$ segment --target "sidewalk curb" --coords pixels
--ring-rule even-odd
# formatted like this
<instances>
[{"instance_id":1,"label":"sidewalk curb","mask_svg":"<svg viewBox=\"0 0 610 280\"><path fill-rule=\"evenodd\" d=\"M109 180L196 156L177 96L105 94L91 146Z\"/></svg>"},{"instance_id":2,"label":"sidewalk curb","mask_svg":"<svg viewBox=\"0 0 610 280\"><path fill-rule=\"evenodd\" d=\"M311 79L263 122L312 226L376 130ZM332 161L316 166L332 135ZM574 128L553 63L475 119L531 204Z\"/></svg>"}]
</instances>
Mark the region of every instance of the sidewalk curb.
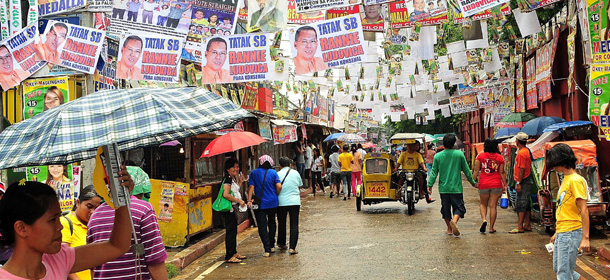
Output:
<instances>
[{"instance_id":1,"label":"sidewalk curb","mask_svg":"<svg viewBox=\"0 0 610 280\"><path fill-rule=\"evenodd\" d=\"M225 235L226 231L224 229L213 234L209 237L197 243L191 245L180 252L170 261L167 263L173 264L177 268L181 270L199 258L212 250L219 245L225 241ZM238 225L238 233L240 233L246 229L250 227L250 218Z\"/></svg>"},{"instance_id":2,"label":"sidewalk curb","mask_svg":"<svg viewBox=\"0 0 610 280\"><path fill-rule=\"evenodd\" d=\"M608 261L610 261L610 248L607 246L602 246L597 248L597 252L598 256L603 258Z\"/></svg>"}]
</instances>

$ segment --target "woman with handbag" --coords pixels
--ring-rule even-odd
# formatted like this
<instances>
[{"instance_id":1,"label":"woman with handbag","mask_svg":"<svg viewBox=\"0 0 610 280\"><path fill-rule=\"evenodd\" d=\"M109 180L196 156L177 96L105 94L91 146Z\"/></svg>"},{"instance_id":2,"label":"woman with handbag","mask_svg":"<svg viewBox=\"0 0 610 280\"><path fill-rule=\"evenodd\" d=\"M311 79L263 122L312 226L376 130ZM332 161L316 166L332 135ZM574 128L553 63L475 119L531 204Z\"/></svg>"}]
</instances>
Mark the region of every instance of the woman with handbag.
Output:
<instances>
[{"instance_id":1,"label":"woman with handbag","mask_svg":"<svg viewBox=\"0 0 610 280\"><path fill-rule=\"evenodd\" d=\"M269 155L264 155L259 158L260 166L251 171L249 180L248 199L248 207L254 209L259 235L264 247L263 257L269 257L271 253L275 252L276 215L279 203L278 200L278 195L281 191L282 186L278 174L273 168L273 160Z\"/></svg>"},{"instance_id":2,"label":"woman with handbag","mask_svg":"<svg viewBox=\"0 0 610 280\"><path fill-rule=\"evenodd\" d=\"M225 251L226 249L225 260L228 263L240 263L247 256L239 255L236 249L237 243L236 239L237 235L237 218L236 214L239 206L241 208L245 207L246 203L241 198L240 187L243 180L239 173L239 163L235 158L230 158L225 161L223 182L221 191L222 195L219 195L213 206L214 210L221 212L225 223L226 232L225 239ZM220 206L221 203L225 205Z\"/></svg>"}]
</instances>

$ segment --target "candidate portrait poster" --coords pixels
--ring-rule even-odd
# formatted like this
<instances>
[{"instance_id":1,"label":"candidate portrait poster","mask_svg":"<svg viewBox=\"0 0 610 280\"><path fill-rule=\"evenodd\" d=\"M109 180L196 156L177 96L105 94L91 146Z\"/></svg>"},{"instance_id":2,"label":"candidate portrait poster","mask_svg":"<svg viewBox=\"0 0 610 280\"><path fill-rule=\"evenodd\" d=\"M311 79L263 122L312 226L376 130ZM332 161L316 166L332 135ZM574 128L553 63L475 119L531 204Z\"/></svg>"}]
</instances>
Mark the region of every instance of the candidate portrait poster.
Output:
<instances>
[{"instance_id":1,"label":"candidate portrait poster","mask_svg":"<svg viewBox=\"0 0 610 280\"><path fill-rule=\"evenodd\" d=\"M130 33L147 32L174 37L182 37L188 33L191 22L193 8L195 1L175 0L168 1L160 0L114 0L114 5L111 13L107 13L110 17L110 25L107 29L107 36L118 41L122 33Z\"/></svg>"},{"instance_id":2,"label":"candidate portrait poster","mask_svg":"<svg viewBox=\"0 0 610 280\"><path fill-rule=\"evenodd\" d=\"M56 65L88 74L93 74L99 58L106 32L94 29L56 21L48 21L45 32L40 37L40 44L44 54L43 60L47 61L48 64Z\"/></svg>"},{"instance_id":3,"label":"candidate portrait poster","mask_svg":"<svg viewBox=\"0 0 610 280\"><path fill-rule=\"evenodd\" d=\"M467 17L492 8L497 6L508 2L508 0L496 0L492 1L486 0L457 0L458 3L464 17Z\"/></svg>"},{"instance_id":4,"label":"candidate portrait poster","mask_svg":"<svg viewBox=\"0 0 610 280\"><path fill-rule=\"evenodd\" d=\"M23 105L24 119L29 119L40 113L63 104L69 101L68 86L68 77L55 77L53 78L46 78L28 79L23 82Z\"/></svg>"},{"instance_id":5,"label":"candidate portrait poster","mask_svg":"<svg viewBox=\"0 0 610 280\"><path fill-rule=\"evenodd\" d=\"M492 9L488 9L477 13L471 16L471 20L481 20L491 18L494 16L492 10L495 9L499 9L502 15L509 15L511 12L509 5L509 3L504 3L499 6ZM453 20L454 24L459 24L463 22L465 18L460 7L458 3L459 0L446 0L447 6L448 8L448 12Z\"/></svg>"},{"instance_id":6,"label":"candidate portrait poster","mask_svg":"<svg viewBox=\"0 0 610 280\"><path fill-rule=\"evenodd\" d=\"M238 0L231 0L227 1L223 0L198 0L193 2L192 10L187 39L188 42L201 42L202 38L214 36L227 36L235 33L236 23L236 15L238 11Z\"/></svg>"},{"instance_id":7,"label":"candidate portrait poster","mask_svg":"<svg viewBox=\"0 0 610 280\"><path fill-rule=\"evenodd\" d=\"M360 16L361 18L363 31L382 32L384 31L384 19L382 15L387 11L387 6L384 4L376 4L372 5L365 6L363 4L360 8Z\"/></svg>"},{"instance_id":8,"label":"candidate portrait poster","mask_svg":"<svg viewBox=\"0 0 610 280\"><path fill-rule=\"evenodd\" d=\"M358 14L346 16L309 25L305 25L293 28L289 30L290 41L296 73L302 74L321 71L334 67L343 67L350 64L366 62L366 48L363 46L364 42L361 20Z\"/></svg>"},{"instance_id":9,"label":"candidate portrait poster","mask_svg":"<svg viewBox=\"0 0 610 280\"><path fill-rule=\"evenodd\" d=\"M13 35L6 40L0 43L0 85L5 91L17 85L40 69L46 65L46 61L43 60L42 49L40 43L39 31L36 24L31 24L19 32Z\"/></svg>"},{"instance_id":10,"label":"candidate portrait poster","mask_svg":"<svg viewBox=\"0 0 610 280\"><path fill-rule=\"evenodd\" d=\"M119 52L117 62L116 79L122 79L148 81L154 82L179 83L179 67L184 40L185 39L158 35L151 33L145 33L141 35L129 34L122 34L119 46Z\"/></svg>"},{"instance_id":11,"label":"candidate portrait poster","mask_svg":"<svg viewBox=\"0 0 610 280\"><path fill-rule=\"evenodd\" d=\"M314 0L297 0L296 3L296 13L303 13L313 11L318 11L327 10L331 8L336 8L343 7L360 4L362 3L362 0L328 0L324 1ZM371 1L367 0L365 1Z\"/></svg>"},{"instance_id":12,"label":"candidate portrait poster","mask_svg":"<svg viewBox=\"0 0 610 280\"><path fill-rule=\"evenodd\" d=\"M422 0L404 0L405 4L409 13L409 19L411 23L419 22L423 25L434 25L441 24L443 20L447 20L447 4L445 0L430 1Z\"/></svg>"},{"instance_id":13,"label":"candidate portrait poster","mask_svg":"<svg viewBox=\"0 0 610 280\"><path fill-rule=\"evenodd\" d=\"M38 12L40 17L43 17L51 15L67 13L83 8L87 6L87 0L38 0Z\"/></svg>"},{"instance_id":14,"label":"candidate portrait poster","mask_svg":"<svg viewBox=\"0 0 610 280\"><path fill-rule=\"evenodd\" d=\"M57 165L39 166L27 167L26 172L27 180L39 182L46 184L52 188L56 192L60 206L61 211L70 211L73 209L76 198L74 184L72 180L73 176L73 167L70 163L69 165Z\"/></svg>"},{"instance_id":15,"label":"candidate portrait poster","mask_svg":"<svg viewBox=\"0 0 610 280\"><path fill-rule=\"evenodd\" d=\"M391 25L391 28L406 28L411 26L410 17L405 1L398 1L396 2L392 2L388 4L389 13L389 17Z\"/></svg>"},{"instance_id":16,"label":"candidate portrait poster","mask_svg":"<svg viewBox=\"0 0 610 280\"><path fill-rule=\"evenodd\" d=\"M325 20L325 10L311 11L306 11L298 13L296 10L296 0L288 0L288 23L303 24L307 24L323 20Z\"/></svg>"},{"instance_id":17,"label":"candidate portrait poster","mask_svg":"<svg viewBox=\"0 0 610 280\"><path fill-rule=\"evenodd\" d=\"M450 106L452 114L458 114L465 113L478 110L477 99L477 93L463 95L455 96L450 98Z\"/></svg>"},{"instance_id":18,"label":"candidate portrait poster","mask_svg":"<svg viewBox=\"0 0 610 280\"><path fill-rule=\"evenodd\" d=\"M532 109L538 108L538 98L536 84L536 69L535 56L526 61L526 102L527 110Z\"/></svg>"},{"instance_id":19,"label":"candidate portrait poster","mask_svg":"<svg viewBox=\"0 0 610 280\"><path fill-rule=\"evenodd\" d=\"M288 1L284 0L242 0L244 1L248 1L248 26L248 32L255 32L272 33L287 29L288 13Z\"/></svg>"},{"instance_id":20,"label":"candidate portrait poster","mask_svg":"<svg viewBox=\"0 0 610 280\"><path fill-rule=\"evenodd\" d=\"M272 34L264 33L254 33L252 34L238 35L219 37L212 37L203 39L201 51L203 55L202 60L202 84L211 84L269 80L274 69L273 67L274 63L271 59L270 54L270 49Z\"/></svg>"}]
</instances>

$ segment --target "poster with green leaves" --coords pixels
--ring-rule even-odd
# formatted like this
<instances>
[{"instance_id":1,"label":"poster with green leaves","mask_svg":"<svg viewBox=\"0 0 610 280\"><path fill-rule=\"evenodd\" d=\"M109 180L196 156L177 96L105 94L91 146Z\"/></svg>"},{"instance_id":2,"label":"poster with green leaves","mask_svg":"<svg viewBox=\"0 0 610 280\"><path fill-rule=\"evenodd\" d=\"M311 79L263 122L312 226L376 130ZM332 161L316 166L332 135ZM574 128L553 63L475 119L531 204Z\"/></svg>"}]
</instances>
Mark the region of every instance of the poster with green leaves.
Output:
<instances>
[{"instance_id":1,"label":"poster with green leaves","mask_svg":"<svg viewBox=\"0 0 610 280\"><path fill-rule=\"evenodd\" d=\"M588 18L590 41L592 56L592 60L590 80L589 109L589 116L592 122L600 128L606 136L606 140L610 140L610 85L608 81L610 78L610 16L608 12L610 9L610 0L587 0L587 8L585 18Z\"/></svg>"}]
</instances>

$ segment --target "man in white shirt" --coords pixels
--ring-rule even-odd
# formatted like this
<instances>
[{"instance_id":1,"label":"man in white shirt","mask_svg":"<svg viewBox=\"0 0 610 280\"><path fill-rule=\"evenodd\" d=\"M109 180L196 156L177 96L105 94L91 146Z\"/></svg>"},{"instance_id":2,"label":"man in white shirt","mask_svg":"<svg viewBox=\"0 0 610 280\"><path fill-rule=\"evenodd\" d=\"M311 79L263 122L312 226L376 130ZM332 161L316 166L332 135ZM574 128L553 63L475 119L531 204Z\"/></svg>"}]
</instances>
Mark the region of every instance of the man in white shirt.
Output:
<instances>
[{"instance_id":1,"label":"man in white shirt","mask_svg":"<svg viewBox=\"0 0 610 280\"><path fill-rule=\"evenodd\" d=\"M311 169L313 162L313 154L312 147L310 147L314 144L308 143L306 141L305 148L305 161L306 159L305 166L305 172L304 177L307 181L308 187L311 188L312 186L311 173Z\"/></svg>"},{"instance_id":2,"label":"man in white shirt","mask_svg":"<svg viewBox=\"0 0 610 280\"><path fill-rule=\"evenodd\" d=\"M147 23L152 24L153 14L154 10L159 7L159 3L155 3L154 0L149 0L142 3L143 12L142 13L143 18L142 22L144 23L149 22Z\"/></svg>"},{"instance_id":3,"label":"man in white shirt","mask_svg":"<svg viewBox=\"0 0 610 280\"><path fill-rule=\"evenodd\" d=\"M367 153L363 148L362 144L358 144L358 148L357 152L359 152L363 160L364 160L364 158Z\"/></svg>"},{"instance_id":4,"label":"man in white shirt","mask_svg":"<svg viewBox=\"0 0 610 280\"><path fill-rule=\"evenodd\" d=\"M332 153L329 157L329 161L331 162L331 187L330 198L334 197L333 196L333 191L335 191L337 196L339 195L338 187L339 187L341 179L341 167L339 161L339 147L335 145L331 148Z\"/></svg>"}]
</instances>

